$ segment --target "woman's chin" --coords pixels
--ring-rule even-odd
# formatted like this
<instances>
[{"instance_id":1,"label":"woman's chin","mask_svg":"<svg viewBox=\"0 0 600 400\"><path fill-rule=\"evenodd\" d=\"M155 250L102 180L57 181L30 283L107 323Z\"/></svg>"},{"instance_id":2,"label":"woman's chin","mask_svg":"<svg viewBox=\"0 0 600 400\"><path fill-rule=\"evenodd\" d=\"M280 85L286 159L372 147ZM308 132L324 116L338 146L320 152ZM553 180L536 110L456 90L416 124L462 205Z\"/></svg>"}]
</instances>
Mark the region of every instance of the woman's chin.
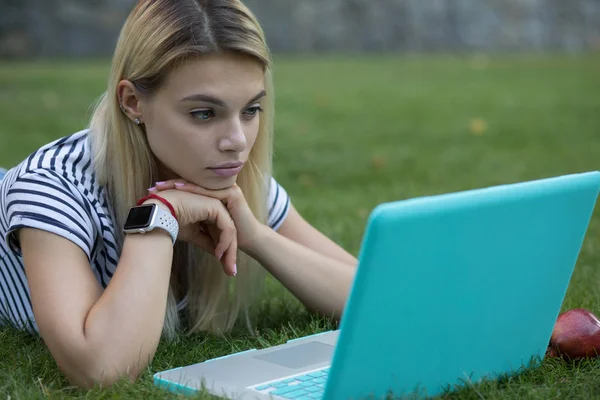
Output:
<instances>
[{"instance_id":1,"label":"woman's chin","mask_svg":"<svg viewBox=\"0 0 600 400\"><path fill-rule=\"evenodd\" d=\"M231 188L236 182L237 176L232 177L224 178L206 180L201 182L195 183L197 185L205 189L210 190L222 190Z\"/></svg>"}]
</instances>

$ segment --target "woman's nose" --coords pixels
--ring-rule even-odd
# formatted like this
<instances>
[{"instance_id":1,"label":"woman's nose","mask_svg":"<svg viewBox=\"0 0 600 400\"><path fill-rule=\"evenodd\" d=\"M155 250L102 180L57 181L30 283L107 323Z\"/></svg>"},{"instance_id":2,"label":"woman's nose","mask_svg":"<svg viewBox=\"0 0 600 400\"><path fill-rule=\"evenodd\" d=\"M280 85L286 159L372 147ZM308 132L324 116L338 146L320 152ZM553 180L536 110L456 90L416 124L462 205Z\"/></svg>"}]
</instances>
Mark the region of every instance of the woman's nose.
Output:
<instances>
[{"instance_id":1,"label":"woman's nose","mask_svg":"<svg viewBox=\"0 0 600 400\"><path fill-rule=\"evenodd\" d=\"M231 151L238 152L243 152L246 148L247 144L247 140L242 125L239 120L229 125L226 133L219 141L219 150L224 152Z\"/></svg>"}]
</instances>

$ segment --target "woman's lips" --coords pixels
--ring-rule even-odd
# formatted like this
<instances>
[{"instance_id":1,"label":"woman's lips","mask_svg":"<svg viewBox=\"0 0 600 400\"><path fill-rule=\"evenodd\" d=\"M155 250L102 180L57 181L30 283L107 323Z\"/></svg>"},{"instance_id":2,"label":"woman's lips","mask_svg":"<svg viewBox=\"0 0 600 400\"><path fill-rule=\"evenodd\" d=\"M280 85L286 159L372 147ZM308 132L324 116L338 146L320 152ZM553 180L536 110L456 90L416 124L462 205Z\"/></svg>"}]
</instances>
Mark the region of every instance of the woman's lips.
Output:
<instances>
[{"instance_id":1,"label":"woman's lips","mask_svg":"<svg viewBox=\"0 0 600 400\"><path fill-rule=\"evenodd\" d=\"M231 177L237 175L242 171L243 165L240 165L236 167L229 167L209 168L209 169L217 175L225 177Z\"/></svg>"}]
</instances>

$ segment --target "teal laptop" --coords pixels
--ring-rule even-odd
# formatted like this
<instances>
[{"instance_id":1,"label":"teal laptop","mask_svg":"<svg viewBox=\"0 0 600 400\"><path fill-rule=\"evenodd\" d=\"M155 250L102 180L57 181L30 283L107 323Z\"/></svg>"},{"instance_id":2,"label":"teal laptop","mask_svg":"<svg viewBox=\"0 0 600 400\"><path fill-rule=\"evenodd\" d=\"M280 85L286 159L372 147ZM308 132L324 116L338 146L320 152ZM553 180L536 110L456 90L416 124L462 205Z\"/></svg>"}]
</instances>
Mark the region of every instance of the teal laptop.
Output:
<instances>
[{"instance_id":1,"label":"teal laptop","mask_svg":"<svg viewBox=\"0 0 600 400\"><path fill-rule=\"evenodd\" d=\"M370 214L360 252L358 269L339 330L297 339L282 345L260 350L255 349L155 374L155 383L172 391L194 393L202 388L215 395L245 399L341 399L382 398L389 394L433 396L459 385L475 383L484 377L492 378L520 372L525 367L534 367L544 355L574 269L600 189L600 172L591 172L382 204Z\"/></svg>"}]
</instances>

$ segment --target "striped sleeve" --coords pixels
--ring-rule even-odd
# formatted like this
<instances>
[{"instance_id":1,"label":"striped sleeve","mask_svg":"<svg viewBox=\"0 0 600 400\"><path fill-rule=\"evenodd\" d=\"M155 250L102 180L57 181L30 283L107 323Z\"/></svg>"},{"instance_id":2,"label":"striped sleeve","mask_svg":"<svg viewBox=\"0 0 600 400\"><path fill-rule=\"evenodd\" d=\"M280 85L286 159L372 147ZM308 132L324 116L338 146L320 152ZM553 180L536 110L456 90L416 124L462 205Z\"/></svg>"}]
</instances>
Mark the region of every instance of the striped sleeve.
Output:
<instances>
[{"instance_id":1,"label":"striped sleeve","mask_svg":"<svg viewBox=\"0 0 600 400\"><path fill-rule=\"evenodd\" d=\"M269 188L269 204L268 225L274 230L278 230L289 213L290 204L290 200L289 196L283 187L273 178L271 178Z\"/></svg>"},{"instance_id":2,"label":"striped sleeve","mask_svg":"<svg viewBox=\"0 0 600 400\"><path fill-rule=\"evenodd\" d=\"M81 248L89 259L95 238L95 231L90 214L90 206L77 189L68 181L52 171L39 170L33 172L29 172L16 179L11 185L6 195L6 208L8 219L8 228L5 240L12 251L20 256L21 250L16 233L20 228L27 227L34 228L50 232L70 240Z\"/></svg>"}]
</instances>

